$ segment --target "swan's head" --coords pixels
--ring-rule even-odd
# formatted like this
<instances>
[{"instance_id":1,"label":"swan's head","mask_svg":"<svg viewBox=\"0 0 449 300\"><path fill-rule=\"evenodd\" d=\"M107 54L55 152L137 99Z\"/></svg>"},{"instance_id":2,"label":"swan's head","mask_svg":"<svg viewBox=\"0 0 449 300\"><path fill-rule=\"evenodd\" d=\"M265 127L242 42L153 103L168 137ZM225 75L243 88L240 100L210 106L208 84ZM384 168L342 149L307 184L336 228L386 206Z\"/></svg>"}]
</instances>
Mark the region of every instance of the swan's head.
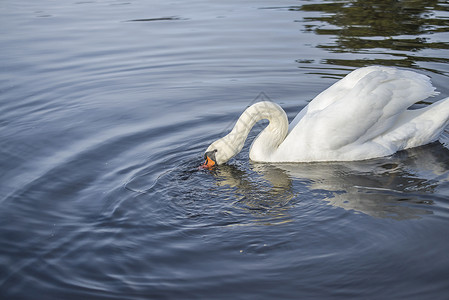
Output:
<instances>
[{"instance_id":1,"label":"swan's head","mask_svg":"<svg viewBox=\"0 0 449 300\"><path fill-rule=\"evenodd\" d=\"M241 150L234 146L230 139L228 135L214 142L209 146L205 152L204 159L205 157L205 163L201 166L205 168L210 168L216 165L221 165L227 162Z\"/></svg>"}]
</instances>

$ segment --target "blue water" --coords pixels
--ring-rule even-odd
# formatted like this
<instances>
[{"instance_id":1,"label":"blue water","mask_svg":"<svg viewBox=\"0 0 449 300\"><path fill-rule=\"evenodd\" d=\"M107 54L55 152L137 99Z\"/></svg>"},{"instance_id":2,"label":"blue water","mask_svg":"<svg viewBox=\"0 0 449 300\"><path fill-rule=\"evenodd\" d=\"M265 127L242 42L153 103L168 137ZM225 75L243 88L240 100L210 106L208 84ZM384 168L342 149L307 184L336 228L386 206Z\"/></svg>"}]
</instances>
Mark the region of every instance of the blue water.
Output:
<instances>
[{"instance_id":1,"label":"blue water","mask_svg":"<svg viewBox=\"0 0 449 300\"><path fill-rule=\"evenodd\" d=\"M223 135L249 104L265 98L282 105L291 120L314 96L357 67L376 64L406 68L430 76L440 95L416 106L421 107L449 95L449 7L445 1L236 1L112 1L44 1L18 0L0 2L0 299L447 299L449 287L449 133L438 142L387 157L361 162L298 164L258 164L248 161L249 141L239 156L213 171L197 170L206 147ZM253 139L262 128L261 124L250 135Z\"/></svg>"}]
</instances>

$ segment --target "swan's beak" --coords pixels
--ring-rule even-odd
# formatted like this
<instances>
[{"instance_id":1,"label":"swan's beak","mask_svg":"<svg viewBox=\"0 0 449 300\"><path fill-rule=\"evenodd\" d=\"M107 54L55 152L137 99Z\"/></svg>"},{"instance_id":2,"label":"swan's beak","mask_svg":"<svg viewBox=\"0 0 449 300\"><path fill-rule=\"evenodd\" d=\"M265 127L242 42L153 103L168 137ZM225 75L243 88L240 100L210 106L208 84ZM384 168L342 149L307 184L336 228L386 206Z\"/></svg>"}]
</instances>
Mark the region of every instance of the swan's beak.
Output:
<instances>
[{"instance_id":1,"label":"swan's beak","mask_svg":"<svg viewBox=\"0 0 449 300\"><path fill-rule=\"evenodd\" d=\"M216 165L215 161L208 156L206 155L205 161L203 165L201 165L201 168L204 169L210 169L214 166Z\"/></svg>"},{"instance_id":2,"label":"swan's beak","mask_svg":"<svg viewBox=\"0 0 449 300\"><path fill-rule=\"evenodd\" d=\"M214 156L214 153L209 153L209 152L205 154L205 162L199 167L202 169L210 169L216 165L216 164L215 160L210 156Z\"/></svg>"}]
</instances>

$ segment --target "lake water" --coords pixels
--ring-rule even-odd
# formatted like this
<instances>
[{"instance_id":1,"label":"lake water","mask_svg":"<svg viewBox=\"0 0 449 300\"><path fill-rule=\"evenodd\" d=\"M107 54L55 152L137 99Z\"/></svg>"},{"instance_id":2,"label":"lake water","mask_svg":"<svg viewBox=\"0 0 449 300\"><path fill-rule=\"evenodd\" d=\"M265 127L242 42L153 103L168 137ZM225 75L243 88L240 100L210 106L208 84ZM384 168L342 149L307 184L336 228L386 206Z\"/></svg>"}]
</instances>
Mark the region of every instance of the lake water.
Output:
<instances>
[{"instance_id":1,"label":"lake water","mask_svg":"<svg viewBox=\"0 0 449 300\"><path fill-rule=\"evenodd\" d=\"M430 76L440 95L418 106L449 96L449 6L446 1L292 1L232 1L178 0L168 1L100 0L96 1L4 0L0 7L0 299L448 299L449 292L449 135L438 142L383 158L360 162L276 165L251 163L248 159L249 141L237 157L213 171L197 170L207 146L226 132L248 104L265 98L280 104L292 119L314 96L357 67L376 64L407 68ZM261 124L250 134L253 139L262 128Z\"/></svg>"}]
</instances>

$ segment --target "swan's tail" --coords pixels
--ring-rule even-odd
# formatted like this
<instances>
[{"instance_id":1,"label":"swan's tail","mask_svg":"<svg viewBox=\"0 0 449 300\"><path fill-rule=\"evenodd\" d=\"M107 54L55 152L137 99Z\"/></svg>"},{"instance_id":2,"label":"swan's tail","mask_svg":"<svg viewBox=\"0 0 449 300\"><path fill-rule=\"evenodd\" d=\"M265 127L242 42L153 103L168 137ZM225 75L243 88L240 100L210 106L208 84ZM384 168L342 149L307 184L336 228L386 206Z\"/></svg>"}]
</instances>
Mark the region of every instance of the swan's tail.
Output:
<instances>
[{"instance_id":1,"label":"swan's tail","mask_svg":"<svg viewBox=\"0 0 449 300\"><path fill-rule=\"evenodd\" d=\"M381 136L381 139L390 143L392 149L397 151L409 148L421 146L435 141L441 138L444 133L449 133L449 128L446 127L449 125L449 97L448 97L422 109L408 110L401 114L395 126L385 134Z\"/></svg>"}]
</instances>

